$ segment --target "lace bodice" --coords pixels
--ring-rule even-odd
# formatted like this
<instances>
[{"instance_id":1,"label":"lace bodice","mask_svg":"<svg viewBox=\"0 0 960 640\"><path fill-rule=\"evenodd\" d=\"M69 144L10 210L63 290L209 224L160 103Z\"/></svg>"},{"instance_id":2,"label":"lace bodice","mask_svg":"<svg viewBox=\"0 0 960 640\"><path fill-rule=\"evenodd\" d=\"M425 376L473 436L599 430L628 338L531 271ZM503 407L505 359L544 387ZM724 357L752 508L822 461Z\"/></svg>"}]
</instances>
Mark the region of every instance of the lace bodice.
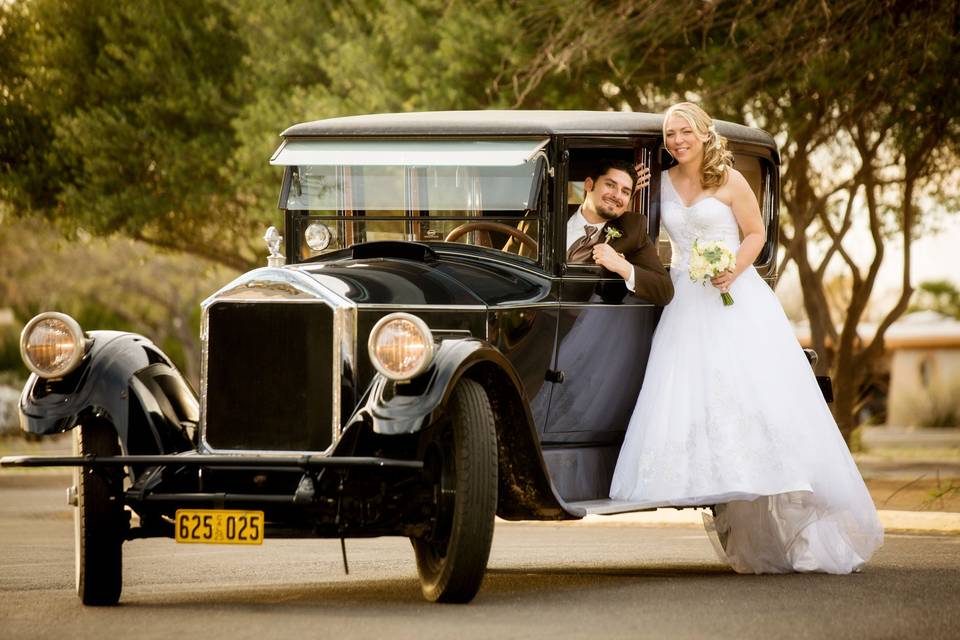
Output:
<instances>
[{"instance_id":1,"label":"lace bodice","mask_svg":"<svg viewBox=\"0 0 960 640\"><path fill-rule=\"evenodd\" d=\"M686 271L694 241L706 242L720 240L724 242L730 250L736 253L740 243L739 229L732 209L727 205L713 196L702 198L691 206L685 206L680 196L672 184L668 172L664 171L661 176L661 218L670 238L672 251L671 272Z\"/></svg>"}]
</instances>

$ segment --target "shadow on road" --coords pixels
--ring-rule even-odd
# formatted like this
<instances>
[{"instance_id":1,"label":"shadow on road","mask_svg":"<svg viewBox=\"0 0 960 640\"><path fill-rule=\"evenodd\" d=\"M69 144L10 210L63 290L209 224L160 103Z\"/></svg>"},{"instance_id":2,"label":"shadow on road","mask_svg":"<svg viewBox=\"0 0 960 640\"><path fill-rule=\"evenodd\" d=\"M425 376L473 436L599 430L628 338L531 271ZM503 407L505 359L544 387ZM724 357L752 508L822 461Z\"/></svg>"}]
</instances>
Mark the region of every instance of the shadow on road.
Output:
<instances>
[{"instance_id":1,"label":"shadow on road","mask_svg":"<svg viewBox=\"0 0 960 640\"><path fill-rule=\"evenodd\" d=\"M635 567L594 567L588 568L567 566L563 567L540 566L525 568L490 568L487 572L487 581L485 585L499 576L512 576L523 575L532 577L565 576L592 577L600 578L605 577L660 577L697 576L703 577L736 575L732 569L721 565L713 566L706 566L702 563L692 564L679 564L666 564L646 565Z\"/></svg>"},{"instance_id":2,"label":"shadow on road","mask_svg":"<svg viewBox=\"0 0 960 640\"><path fill-rule=\"evenodd\" d=\"M332 608L344 613L353 608L370 615L369 607L395 615L402 610L422 613L423 608L435 611L464 611L464 607L436 605L423 601L415 576L402 579L349 578L324 583L272 585L250 588L233 585L196 591L148 591L140 588L124 594L121 608L197 609L212 606L241 605L244 610L287 605ZM517 605L569 600L571 592L580 592L579 598L599 598L610 589L633 589L642 585L652 587L668 584L710 589L716 589L718 580L749 582L772 577L739 576L727 567L698 564L659 564L638 566L594 567L550 566L489 568L480 593L470 607L501 606L507 602Z\"/></svg>"}]
</instances>

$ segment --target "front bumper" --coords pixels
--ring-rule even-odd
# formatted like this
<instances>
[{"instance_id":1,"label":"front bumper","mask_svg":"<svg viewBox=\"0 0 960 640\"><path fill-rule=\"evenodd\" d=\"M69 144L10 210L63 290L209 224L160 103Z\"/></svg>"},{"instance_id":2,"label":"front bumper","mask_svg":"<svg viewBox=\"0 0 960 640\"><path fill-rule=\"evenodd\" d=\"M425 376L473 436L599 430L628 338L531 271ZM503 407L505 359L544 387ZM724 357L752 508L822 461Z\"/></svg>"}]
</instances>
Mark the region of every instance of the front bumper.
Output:
<instances>
[{"instance_id":1,"label":"front bumper","mask_svg":"<svg viewBox=\"0 0 960 640\"><path fill-rule=\"evenodd\" d=\"M177 455L74 456L70 457L16 456L0 457L0 467L80 467L94 471L119 467L141 468L134 486L115 489L126 506L140 516L123 534L126 539L173 536L173 520L177 509L192 508L263 510L266 518L267 537L366 537L384 535L424 536L429 534L436 516L436 492L432 482L426 478L423 461L375 457L342 457L314 454L257 456L189 453Z\"/></svg>"},{"instance_id":2,"label":"front bumper","mask_svg":"<svg viewBox=\"0 0 960 640\"><path fill-rule=\"evenodd\" d=\"M89 456L75 457L10 456L0 458L0 468L33 467L52 467L144 466L212 467L255 470L273 468L315 470L326 468L339 469L364 468L392 468L418 470L423 468L423 462L375 457L333 457L317 454L278 456L210 455L195 454L191 455L169 455Z\"/></svg>"}]
</instances>

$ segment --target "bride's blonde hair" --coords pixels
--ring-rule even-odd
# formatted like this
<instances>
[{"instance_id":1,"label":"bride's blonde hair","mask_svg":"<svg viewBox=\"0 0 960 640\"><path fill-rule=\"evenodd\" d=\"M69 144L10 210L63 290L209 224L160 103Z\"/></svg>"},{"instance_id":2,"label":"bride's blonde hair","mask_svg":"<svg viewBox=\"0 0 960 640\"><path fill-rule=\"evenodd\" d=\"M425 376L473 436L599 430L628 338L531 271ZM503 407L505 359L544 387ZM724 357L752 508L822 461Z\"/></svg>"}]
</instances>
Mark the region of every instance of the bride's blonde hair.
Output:
<instances>
[{"instance_id":1,"label":"bride's blonde hair","mask_svg":"<svg viewBox=\"0 0 960 640\"><path fill-rule=\"evenodd\" d=\"M669 119L676 114L688 122L704 145L704 149L700 180L703 189L710 189L720 187L726 180L727 169L733 165L733 154L727 150L727 139L717 132L712 118L698 105L688 102L683 102L672 105L665 111L663 122L663 130L664 144L666 144L666 129Z\"/></svg>"}]
</instances>

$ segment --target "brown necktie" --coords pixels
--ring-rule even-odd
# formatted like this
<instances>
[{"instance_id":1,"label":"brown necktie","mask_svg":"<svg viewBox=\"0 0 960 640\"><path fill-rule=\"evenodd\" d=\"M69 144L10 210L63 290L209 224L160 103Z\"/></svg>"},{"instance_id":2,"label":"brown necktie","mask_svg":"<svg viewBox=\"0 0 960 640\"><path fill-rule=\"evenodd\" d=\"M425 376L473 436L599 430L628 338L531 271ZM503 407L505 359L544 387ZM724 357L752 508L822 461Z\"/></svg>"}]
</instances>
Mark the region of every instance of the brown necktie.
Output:
<instances>
[{"instance_id":1,"label":"brown necktie","mask_svg":"<svg viewBox=\"0 0 960 640\"><path fill-rule=\"evenodd\" d=\"M592 257L592 250L594 246L599 238L599 228L589 225L584 225L584 229L585 235L575 241L571 246L567 253L567 263L584 263L593 262Z\"/></svg>"}]
</instances>

